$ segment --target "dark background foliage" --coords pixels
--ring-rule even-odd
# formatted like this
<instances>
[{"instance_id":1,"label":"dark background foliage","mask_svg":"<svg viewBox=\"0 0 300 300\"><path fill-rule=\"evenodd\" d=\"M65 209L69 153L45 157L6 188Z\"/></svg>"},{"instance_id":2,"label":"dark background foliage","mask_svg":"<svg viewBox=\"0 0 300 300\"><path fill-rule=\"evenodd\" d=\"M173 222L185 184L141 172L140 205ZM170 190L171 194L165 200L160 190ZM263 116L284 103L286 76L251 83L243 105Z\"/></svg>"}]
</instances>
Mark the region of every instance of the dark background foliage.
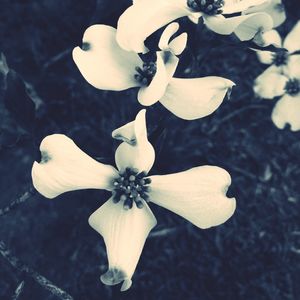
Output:
<instances>
[{"instance_id":1,"label":"dark background foliage","mask_svg":"<svg viewBox=\"0 0 300 300\"><path fill-rule=\"evenodd\" d=\"M253 51L236 47L218 47L211 50L208 41L217 37L200 26L196 27L186 20L182 20L182 28L190 33L189 45L182 58L178 74L188 76L220 75L237 82L232 95L214 114L203 119L188 122L173 117L158 104L148 110L149 132L155 131L162 118L169 120L164 123L165 128L158 138L152 138L158 154L152 173L163 174L174 172L205 164L217 165L225 168L231 173L233 181L229 194L237 197L237 210L233 217L222 226L201 231L181 218L159 207L152 206L159 224L147 241L133 280L133 286L128 292L120 294L119 287L109 287L100 283L99 276L106 270L107 262L103 240L87 223L88 216L107 199L108 195L102 191L88 190L68 193L50 201L37 194L0 219L0 237L19 259L79 300L114 299L190 299L213 300L226 299L277 300L296 299L299 294L299 275L300 235L299 220L300 134L278 129L272 123L270 117L275 101L267 101L256 98L252 91L253 79L266 68L259 64ZM113 162L113 156L117 143L111 139L111 130L133 119L140 107L136 100L136 91L110 92L96 90L83 79L71 58L71 48L81 44L82 34L88 25L95 23L115 25L118 17L131 1L88 0L84 1L37 0L23 1L0 0L0 50L5 54L9 67L16 71L8 77L9 96L5 103L2 89L0 96L1 129L0 136L0 208L5 207L28 189L31 182L31 165L38 156L38 145L44 136L51 133L63 133L73 138L84 151L104 162ZM58 299L25 274L17 271L0 255L0 299L11 299L19 283L24 280L25 284L19 299ZM278 29L284 36L300 17L298 0L286 2L288 20ZM37 107L35 125L29 96L24 95L23 79Z\"/></svg>"}]
</instances>

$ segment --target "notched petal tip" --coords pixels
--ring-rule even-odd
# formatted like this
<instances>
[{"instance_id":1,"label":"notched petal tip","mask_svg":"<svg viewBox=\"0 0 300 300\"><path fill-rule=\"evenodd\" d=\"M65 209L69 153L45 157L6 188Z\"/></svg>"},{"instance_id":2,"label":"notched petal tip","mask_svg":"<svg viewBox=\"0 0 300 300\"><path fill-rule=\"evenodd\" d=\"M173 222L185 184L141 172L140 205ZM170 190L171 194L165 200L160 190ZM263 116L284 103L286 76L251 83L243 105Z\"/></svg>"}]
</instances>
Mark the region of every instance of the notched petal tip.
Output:
<instances>
[{"instance_id":1,"label":"notched petal tip","mask_svg":"<svg viewBox=\"0 0 300 300\"><path fill-rule=\"evenodd\" d=\"M100 278L101 282L107 285L114 286L112 285L116 285L124 281L121 287L121 291L125 291L129 289L131 287L132 283L131 279L128 278L124 271L120 270L116 268L111 268L104 274L100 276Z\"/></svg>"}]
</instances>

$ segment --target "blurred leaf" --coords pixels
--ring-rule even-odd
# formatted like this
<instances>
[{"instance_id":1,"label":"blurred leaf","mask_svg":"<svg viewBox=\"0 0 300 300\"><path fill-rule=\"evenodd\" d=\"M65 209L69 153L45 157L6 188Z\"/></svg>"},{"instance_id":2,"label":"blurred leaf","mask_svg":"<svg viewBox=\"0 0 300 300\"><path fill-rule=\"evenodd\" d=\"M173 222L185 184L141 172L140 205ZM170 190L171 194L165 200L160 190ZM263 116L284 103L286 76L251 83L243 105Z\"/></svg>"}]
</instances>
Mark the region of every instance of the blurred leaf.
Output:
<instances>
[{"instance_id":1,"label":"blurred leaf","mask_svg":"<svg viewBox=\"0 0 300 300\"><path fill-rule=\"evenodd\" d=\"M26 90L24 82L20 76L14 71L11 69L7 75L7 88L4 97L4 102L5 106L17 123L24 129L28 132L32 132L34 126L35 118L35 104L29 96Z\"/></svg>"}]
</instances>

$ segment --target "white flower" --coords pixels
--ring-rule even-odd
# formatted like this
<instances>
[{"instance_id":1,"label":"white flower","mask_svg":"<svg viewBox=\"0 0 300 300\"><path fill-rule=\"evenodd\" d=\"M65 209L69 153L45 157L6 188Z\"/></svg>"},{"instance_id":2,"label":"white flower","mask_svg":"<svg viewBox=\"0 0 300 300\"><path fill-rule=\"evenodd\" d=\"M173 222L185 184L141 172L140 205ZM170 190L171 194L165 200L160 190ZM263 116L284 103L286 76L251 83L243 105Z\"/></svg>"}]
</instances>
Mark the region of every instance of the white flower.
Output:
<instances>
[{"instance_id":1,"label":"white flower","mask_svg":"<svg viewBox=\"0 0 300 300\"><path fill-rule=\"evenodd\" d=\"M286 19L286 14L284 6L282 2L282 0L270 0L257 6L251 7L243 12L243 14L250 14L258 12L264 12L271 16L271 17L273 21L273 27L275 28L281 25Z\"/></svg>"},{"instance_id":2,"label":"white flower","mask_svg":"<svg viewBox=\"0 0 300 300\"><path fill-rule=\"evenodd\" d=\"M137 115L135 120L113 131L112 136L123 141L116 150L115 159L118 170L111 166L103 164L94 160L78 148L72 140L65 135L57 134L47 136L42 142L40 148L42 155L42 161L33 163L32 174L33 184L38 191L47 198L53 198L64 192L86 188L105 189L112 192L112 197L90 216L89 224L102 235L106 246L109 266L107 272L101 276L102 282L108 285L113 285L123 282L121 290L127 290L132 284L131 280L147 237L150 231L156 224L156 220L147 203L152 202L164 207L185 218L200 228L207 228L224 223L234 212L236 203L234 198L230 199L226 197L226 191L231 182L230 176L224 169L214 166L208 166L196 167L183 172L168 175L146 176L154 163L155 152L147 137L145 110L141 110Z\"/></svg>"},{"instance_id":3,"label":"white flower","mask_svg":"<svg viewBox=\"0 0 300 300\"><path fill-rule=\"evenodd\" d=\"M184 33L171 40L172 35L177 32L179 25L176 23L172 23L166 28L161 37L159 42L159 46L161 50L156 52L156 61L144 63L136 53L126 51L119 47L116 41L116 29L109 26L101 25L94 25L88 28L84 34L83 41L83 49L76 47L73 51L73 58L80 71L84 77L90 84L99 89L116 91L123 90L133 87L139 87L138 100L142 105L148 106L160 101L164 106L178 117L189 120L200 118L208 115L215 111L222 102L228 91L235 83L225 78L213 76L200 78L191 79L173 78L179 60L177 56L185 49L188 34Z\"/></svg>"},{"instance_id":4,"label":"white flower","mask_svg":"<svg viewBox=\"0 0 300 300\"><path fill-rule=\"evenodd\" d=\"M272 99L279 96L283 96L276 104L272 114L272 120L278 128L283 129L286 124L290 124L292 131L300 130L300 120L299 116L300 110L300 55L296 53L300 50L300 21L295 25L292 29L283 42L278 32L274 30L264 33L263 37L265 41L278 47L282 47L286 49L275 53L268 51L257 51L258 58L262 63L270 65L262 74L257 77L254 83L254 92L259 96L266 99Z\"/></svg>"},{"instance_id":5,"label":"white flower","mask_svg":"<svg viewBox=\"0 0 300 300\"><path fill-rule=\"evenodd\" d=\"M242 12L253 6L259 5L270 0L245 0L241 1L227 0L137 0L119 17L116 37L118 42L123 49L139 53L148 51L144 44L145 39L160 28L177 19L183 17L188 16L192 22L197 23L200 17L203 17L204 22L207 27L218 34L227 35L235 33L238 38L243 41L252 39L259 30L266 31L273 28L272 18L268 14L259 12L245 15L233 16L225 17L223 14L227 15Z\"/></svg>"},{"instance_id":6,"label":"white flower","mask_svg":"<svg viewBox=\"0 0 300 300\"><path fill-rule=\"evenodd\" d=\"M270 67L264 71L267 73L272 72L285 73L289 73L289 68L295 68L299 69L298 65L300 56L296 51L300 51L300 21L298 21L283 41L279 34L276 30L273 30L263 33L261 37L264 45L273 45L279 48L284 48L276 53L269 51L265 51L257 50L256 52L259 60L262 64L270 65Z\"/></svg>"}]
</instances>

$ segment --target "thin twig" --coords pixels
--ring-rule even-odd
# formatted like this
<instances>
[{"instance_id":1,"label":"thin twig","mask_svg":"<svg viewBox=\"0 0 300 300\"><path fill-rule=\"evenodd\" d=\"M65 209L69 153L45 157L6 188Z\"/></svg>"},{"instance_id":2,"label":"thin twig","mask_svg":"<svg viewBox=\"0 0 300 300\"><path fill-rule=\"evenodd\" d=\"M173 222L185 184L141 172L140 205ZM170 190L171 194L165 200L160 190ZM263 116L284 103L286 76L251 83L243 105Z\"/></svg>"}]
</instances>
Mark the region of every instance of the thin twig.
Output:
<instances>
[{"instance_id":1,"label":"thin twig","mask_svg":"<svg viewBox=\"0 0 300 300\"><path fill-rule=\"evenodd\" d=\"M12 300L17 300L21 294L24 288L24 283L25 285L24 279L17 287L12 297Z\"/></svg>"},{"instance_id":2,"label":"thin twig","mask_svg":"<svg viewBox=\"0 0 300 300\"><path fill-rule=\"evenodd\" d=\"M19 205L25 202L34 195L36 194L36 192L34 188L32 186L30 189L21 196L15 200L13 201L7 206L1 209L0 207L0 217L8 213Z\"/></svg>"},{"instance_id":3,"label":"thin twig","mask_svg":"<svg viewBox=\"0 0 300 300\"><path fill-rule=\"evenodd\" d=\"M52 65L56 63L62 59L67 55L70 53L71 53L72 48L68 48L61 52L56 55L49 60L48 62L44 63L43 68L43 69L47 69L48 68Z\"/></svg>"},{"instance_id":4,"label":"thin twig","mask_svg":"<svg viewBox=\"0 0 300 300\"><path fill-rule=\"evenodd\" d=\"M24 264L16 257L12 255L10 250L3 241L0 241L0 253L3 257L5 259L10 263L10 265L19 271L24 273L31 277L34 280L45 289L49 291L54 295L63 300L74 300L72 296L71 296L66 292L59 288L46 278L30 268Z\"/></svg>"},{"instance_id":5,"label":"thin twig","mask_svg":"<svg viewBox=\"0 0 300 300\"><path fill-rule=\"evenodd\" d=\"M149 238L160 237L162 237L176 232L177 228L166 228L152 232L149 234Z\"/></svg>"}]
</instances>

